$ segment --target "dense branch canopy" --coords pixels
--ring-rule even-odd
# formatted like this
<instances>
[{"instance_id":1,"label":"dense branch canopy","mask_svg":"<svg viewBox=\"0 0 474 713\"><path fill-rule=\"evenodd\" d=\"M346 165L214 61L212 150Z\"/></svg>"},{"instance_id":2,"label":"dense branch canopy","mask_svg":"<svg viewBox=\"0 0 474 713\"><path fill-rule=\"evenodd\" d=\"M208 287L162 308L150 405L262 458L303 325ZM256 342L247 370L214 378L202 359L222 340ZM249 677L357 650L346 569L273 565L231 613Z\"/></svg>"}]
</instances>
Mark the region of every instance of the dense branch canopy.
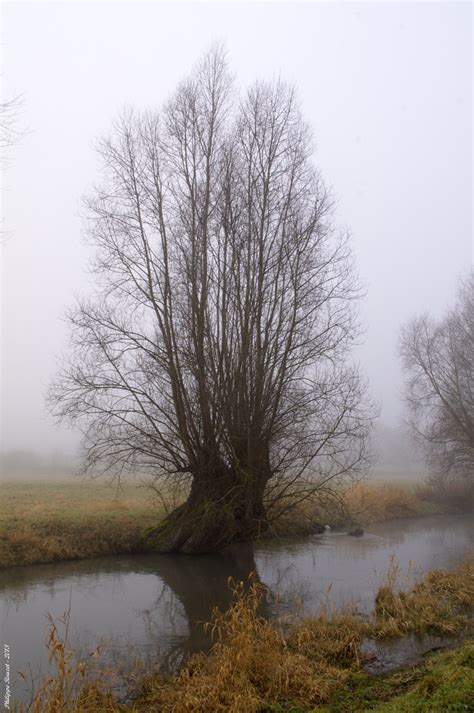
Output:
<instances>
[{"instance_id":1,"label":"dense branch canopy","mask_svg":"<svg viewBox=\"0 0 474 713\"><path fill-rule=\"evenodd\" d=\"M87 233L96 253L97 292L70 312L72 347L70 357L50 396L54 412L84 427L87 468L116 472L144 470L178 479L224 478L224 474L261 474L262 487L280 499L295 481L326 487L329 482L360 471L366 466L366 438L371 420L363 401L364 386L357 370L347 362L348 349L357 335L355 304L359 294L347 236L333 228L331 201L313 162L309 130L302 119L293 89L280 81L254 84L240 99L236 94L221 50L210 52L160 112L124 112L110 136L99 143L104 179L88 200Z\"/></svg>"}]
</instances>

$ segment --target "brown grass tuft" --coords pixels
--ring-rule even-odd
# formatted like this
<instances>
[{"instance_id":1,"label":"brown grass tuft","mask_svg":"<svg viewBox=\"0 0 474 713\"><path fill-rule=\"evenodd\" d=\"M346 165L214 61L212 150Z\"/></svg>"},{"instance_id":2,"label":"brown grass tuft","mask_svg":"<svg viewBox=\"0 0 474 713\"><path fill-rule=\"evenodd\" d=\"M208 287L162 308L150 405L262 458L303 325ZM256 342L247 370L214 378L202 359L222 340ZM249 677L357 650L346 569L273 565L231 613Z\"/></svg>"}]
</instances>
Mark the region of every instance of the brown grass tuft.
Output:
<instances>
[{"instance_id":1,"label":"brown grass tuft","mask_svg":"<svg viewBox=\"0 0 474 713\"><path fill-rule=\"evenodd\" d=\"M117 701L111 690L114 679L113 671L102 672L99 680L96 672L88 662L78 661L75 652L68 646L68 636L70 617L70 609L60 618L56 621L49 615L50 624L47 645L49 653L49 663L53 668L53 675L46 678L28 710L34 713L58 713L68 711L76 713L98 713L98 711L119 713L128 710ZM60 634L59 626L64 630Z\"/></svg>"},{"instance_id":2,"label":"brown grass tuft","mask_svg":"<svg viewBox=\"0 0 474 713\"><path fill-rule=\"evenodd\" d=\"M374 615L364 620L355 608L333 613L326 612L298 624L294 622L284 630L280 626L261 617L258 610L267 589L253 577L248 584L233 583L234 601L228 612L214 611L212 621L207 626L215 641L210 653L194 655L177 676L167 678L153 673L141 678L140 693L131 705L122 704L113 694L114 671L96 677L89 662L79 662L67 645L67 625L64 638L59 636L56 624L52 621L49 642L50 657L55 664L56 674L46 681L34 701L33 713L95 713L104 712L163 713L249 713L298 707L305 709L323 706L346 687L362 664L361 645L364 639L403 635L407 632L452 634L470 626L468 614L474 607L474 561L470 559L451 572L433 571L408 592L397 590L398 567L394 561L385 584L378 591Z\"/></svg>"},{"instance_id":3,"label":"brown grass tuft","mask_svg":"<svg viewBox=\"0 0 474 713\"><path fill-rule=\"evenodd\" d=\"M359 667L361 660L360 648L363 640L370 634L370 625L359 615L355 609L345 612L333 614L323 613L316 617L308 619L296 627L290 639L290 645L301 654L314 660L324 661L345 668L353 666Z\"/></svg>"},{"instance_id":4,"label":"brown grass tuft","mask_svg":"<svg viewBox=\"0 0 474 713\"><path fill-rule=\"evenodd\" d=\"M258 615L259 604L266 591L261 584L253 581L247 591L241 581L234 589L235 602L227 613L215 612L211 627L213 635L217 640L210 654L194 656L175 679L167 680L153 678L145 683L145 701L153 710L207 713L226 711L233 713L260 711L270 704L280 701L290 701L293 705L324 702L346 679L348 674L320 659L312 660L293 648L278 628Z\"/></svg>"},{"instance_id":5,"label":"brown grass tuft","mask_svg":"<svg viewBox=\"0 0 474 713\"><path fill-rule=\"evenodd\" d=\"M431 633L443 635L451 635L467 627L471 621L470 612L474 607L474 561L469 557L463 564L448 572L437 570L430 572L423 581L417 584L408 592L396 590L393 583L381 586L377 594L375 604L373 635L378 637L391 636L398 636L409 633Z\"/></svg>"}]
</instances>

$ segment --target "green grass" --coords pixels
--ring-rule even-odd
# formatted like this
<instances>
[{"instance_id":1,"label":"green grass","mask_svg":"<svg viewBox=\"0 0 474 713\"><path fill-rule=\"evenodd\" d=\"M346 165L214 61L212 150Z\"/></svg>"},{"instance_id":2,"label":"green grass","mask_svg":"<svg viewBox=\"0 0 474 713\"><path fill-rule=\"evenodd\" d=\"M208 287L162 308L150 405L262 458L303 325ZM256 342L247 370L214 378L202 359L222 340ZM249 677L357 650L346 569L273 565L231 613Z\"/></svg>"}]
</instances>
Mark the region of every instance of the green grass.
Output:
<instances>
[{"instance_id":1,"label":"green grass","mask_svg":"<svg viewBox=\"0 0 474 713\"><path fill-rule=\"evenodd\" d=\"M358 713L364 711L372 711L376 713L415 713L419 712L448 713L474 711L474 644L471 642L454 651L436 654L430 658L423 664L386 676L371 676L361 673L354 674L348 682L345 688L339 691L328 705L314 709L314 713Z\"/></svg>"},{"instance_id":2,"label":"green grass","mask_svg":"<svg viewBox=\"0 0 474 713\"><path fill-rule=\"evenodd\" d=\"M354 673L328 704L314 708L279 704L271 705L265 709L265 713L369 713L465 713L474 711L474 645L471 641L454 651L436 654L420 665L411 667L390 675L372 676L362 673Z\"/></svg>"}]
</instances>

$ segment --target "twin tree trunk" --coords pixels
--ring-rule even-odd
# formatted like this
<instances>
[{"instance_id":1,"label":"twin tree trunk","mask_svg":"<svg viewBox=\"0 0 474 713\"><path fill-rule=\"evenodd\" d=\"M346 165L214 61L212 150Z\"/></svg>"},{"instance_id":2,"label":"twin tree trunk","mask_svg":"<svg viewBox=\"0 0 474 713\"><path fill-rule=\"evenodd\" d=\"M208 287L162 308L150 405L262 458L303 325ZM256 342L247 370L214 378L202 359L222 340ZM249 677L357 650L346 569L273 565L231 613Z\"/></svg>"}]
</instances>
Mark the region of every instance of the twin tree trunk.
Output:
<instances>
[{"instance_id":1,"label":"twin tree trunk","mask_svg":"<svg viewBox=\"0 0 474 713\"><path fill-rule=\"evenodd\" d=\"M265 513L263 498L266 485L271 475L268 462L254 470L246 469L231 470L222 464L217 465L213 468L207 468L193 477L190 493L186 502L177 508L159 525L148 533L147 540L152 547L161 552L202 553L219 550L232 543L250 541L264 532L268 525Z\"/></svg>"}]
</instances>

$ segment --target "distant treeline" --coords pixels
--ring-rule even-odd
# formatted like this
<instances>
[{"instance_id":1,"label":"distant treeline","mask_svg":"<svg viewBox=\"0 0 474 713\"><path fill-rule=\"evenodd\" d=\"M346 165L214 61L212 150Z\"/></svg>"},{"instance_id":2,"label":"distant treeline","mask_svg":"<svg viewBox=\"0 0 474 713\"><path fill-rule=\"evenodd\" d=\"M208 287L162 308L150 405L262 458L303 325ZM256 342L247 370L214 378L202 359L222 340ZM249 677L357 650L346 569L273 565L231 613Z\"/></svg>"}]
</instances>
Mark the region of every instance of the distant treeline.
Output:
<instances>
[{"instance_id":1,"label":"distant treeline","mask_svg":"<svg viewBox=\"0 0 474 713\"><path fill-rule=\"evenodd\" d=\"M69 474L75 472L78 464L73 455L57 450L47 453L38 453L31 449L12 449L0 453L0 471L2 475L7 477L12 475L31 474Z\"/></svg>"},{"instance_id":2,"label":"distant treeline","mask_svg":"<svg viewBox=\"0 0 474 713\"><path fill-rule=\"evenodd\" d=\"M414 473L424 472L425 468L421 457L414 447L409 435L401 428L380 423L375 427L373 446L374 453L373 470L377 472L384 471ZM30 448L7 450L0 454L0 471L3 476L37 473L40 475L45 474L67 475L77 471L79 463L77 458L72 454L58 449L47 453L39 453Z\"/></svg>"}]
</instances>

